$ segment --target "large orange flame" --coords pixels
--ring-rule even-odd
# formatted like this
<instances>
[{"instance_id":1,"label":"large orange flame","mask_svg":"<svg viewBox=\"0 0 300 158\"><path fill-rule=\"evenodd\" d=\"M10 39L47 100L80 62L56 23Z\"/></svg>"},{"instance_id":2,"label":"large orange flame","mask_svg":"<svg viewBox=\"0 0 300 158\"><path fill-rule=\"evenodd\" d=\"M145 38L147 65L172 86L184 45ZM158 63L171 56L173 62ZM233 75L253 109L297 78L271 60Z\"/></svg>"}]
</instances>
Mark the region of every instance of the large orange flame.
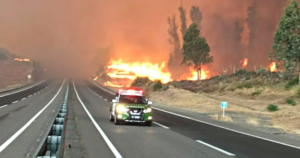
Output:
<instances>
[{"instance_id":1,"label":"large orange flame","mask_svg":"<svg viewBox=\"0 0 300 158\"><path fill-rule=\"evenodd\" d=\"M201 79L199 80L204 80L209 78L210 77L210 73L208 69L206 68L208 67L202 66L201 75ZM197 71L193 69L189 69L191 70L192 77L188 77L187 80L194 80L194 81L198 79L197 75Z\"/></svg>"},{"instance_id":2,"label":"large orange flame","mask_svg":"<svg viewBox=\"0 0 300 158\"><path fill-rule=\"evenodd\" d=\"M107 67L108 73L106 74L112 78L127 78L133 80L138 77L147 77L151 80L161 80L162 83L166 83L172 81L170 73L162 70L166 67L164 62L159 66L158 64L154 64L147 62L139 63L141 62L128 63L124 63L122 59L118 59L120 60L111 60L109 64Z\"/></svg>"},{"instance_id":3,"label":"large orange flame","mask_svg":"<svg viewBox=\"0 0 300 158\"><path fill-rule=\"evenodd\" d=\"M95 81L98 79L98 76L97 76L92 80Z\"/></svg>"},{"instance_id":4,"label":"large orange flame","mask_svg":"<svg viewBox=\"0 0 300 158\"><path fill-rule=\"evenodd\" d=\"M247 66L248 62L249 59L247 58L244 59L239 62L241 63L243 68Z\"/></svg>"},{"instance_id":5,"label":"large orange flame","mask_svg":"<svg viewBox=\"0 0 300 158\"><path fill-rule=\"evenodd\" d=\"M130 63L128 62L124 62L122 59L116 60L111 59L111 60L106 68L107 75L111 77L113 79L126 79L133 80L137 78L138 77L147 77L151 80L153 81L155 80L159 80L163 83L167 83L173 80L170 73L169 73L165 67L165 62L164 62L160 65L156 63L157 64L153 64L149 62L134 62ZM186 73L188 74L183 75L182 79L189 80L197 80L197 71L191 68L190 67L190 71ZM210 77L210 73L207 67L203 66L202 67L201 76L201 80L207 79ZM103 84L105 85L115 87L120 87L120 85L115 82L113 83L108 81Z\"/></svg>"},{"instance_id":6,"label":"large orange flame","mask_svg":"<svg viewBox=\"0 0 300 158\"><path fill-rule=\"evenodd\" d=\"M117 87L124 87L124 85L120 85L114 82L115 83L108 81L107 81L103 83L104 86Z\"/></svg>"},{"instance_id":7,"label":"large orange flame","mask_svg":"<svg viewBox=\"0 0 300 158\"><path fill-rule=\"evenodd\" d=\"M270 65L270 71L272 72L276 72L277 70L275 61L274 63L273 61Z\"/></svg>"},{"instance_id":8,"label":"large orange flame","mask_svg":"<svg viewBox=\"0 0 300 158\"><path fill-rule=\"evenodd\" d=\"M17 61L21 61L22 63L22 61L29 62L31 60L29 59L25 59L27 58L23 59L16 58L13 60Z\"/></svg>"}]
</instances>

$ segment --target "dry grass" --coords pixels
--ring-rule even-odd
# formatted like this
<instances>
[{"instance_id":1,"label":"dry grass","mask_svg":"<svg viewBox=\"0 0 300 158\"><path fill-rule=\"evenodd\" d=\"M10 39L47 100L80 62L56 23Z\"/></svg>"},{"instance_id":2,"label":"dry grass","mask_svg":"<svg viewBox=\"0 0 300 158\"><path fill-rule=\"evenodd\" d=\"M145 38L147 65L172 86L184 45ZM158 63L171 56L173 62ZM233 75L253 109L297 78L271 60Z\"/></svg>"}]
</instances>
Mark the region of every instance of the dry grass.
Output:
<instances>
[{"instance_id":1,"label":"dry grass","mask_svg":"<svg viewBox=\"0 0 300 158\"><path fill-rule=\"evenodd\" d=\"M223 117L222 115L216 114L214 115L210 115L211 118L215 120L226 122L233 122L232 118L230 116L226 115Z\"/></svg>"},{"instance_id":2,"label":"dry grass","mask_svg":"<svg viewBox=\"0 0 300 158\"><path fill-rule=\"evenodd\" d=\"M289 91L278 89L271 87L261 87L262 93L258 96L253 97L251 94L257 89L254 88L237 90L233 92L227 92L226 94L212 93L211 94L205 93L198 94L186 90L175 88L171 86L168 90L164 91L156 92L151 92L151 101L159 103L163 103L170 106L174 106L202 113L219 113L221 114L222 110L220 107L220 101L228 101L228 106L227 111L232 112L243 114L250 114L260 116L268 117L272 119L273 127L279 128L284 130L289 133L299 133L300 125L300 116L298 112L300 111L300 106L291 106L286 103L285 99L289 97L294 96L297 89L297 86ZM246 120L246 123L253 126L266 126L259 123L259 119L255 117L251 117ZM268 104L277 104L279 107L279 111L272 113L267 111L266 108ZM235 120L227 116L223 120L222 115L215 115L211 115L211 118L217 120L231 122ZM300 99L297 99L296 102L300 102Z\"/></svg>"},{"instance_id":3,"label":"dry grass","mask_svg":"<svg viewBox=\"0 0 300 158\"><path fill-rule=\"evenodd\" d=\"M251 117L247 119L246 122L248 124L254 126L259 126L260 124L257 118Z\"/></svg>"}]
</instances>

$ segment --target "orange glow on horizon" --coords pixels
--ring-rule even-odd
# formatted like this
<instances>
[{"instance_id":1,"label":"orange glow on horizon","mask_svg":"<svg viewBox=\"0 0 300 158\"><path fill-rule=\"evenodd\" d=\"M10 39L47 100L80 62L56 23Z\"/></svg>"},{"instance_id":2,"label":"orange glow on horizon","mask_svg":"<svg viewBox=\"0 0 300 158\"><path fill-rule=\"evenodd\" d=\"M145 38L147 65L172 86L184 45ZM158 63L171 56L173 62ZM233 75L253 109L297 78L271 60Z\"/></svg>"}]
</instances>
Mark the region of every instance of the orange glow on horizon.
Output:
<instances>
[{"instance_id":1,"label":"orange glow on horizon","mask_svg":"<svg viewBox=\"0 0 300 158\"><path fill-rule=\"evenodd\" d=\"M29 59L25 59L27 58L23 59L16 58L13 60L23 62L24 61L25 62L29 62L31 60Z\"/></svg>"}]
</instances>

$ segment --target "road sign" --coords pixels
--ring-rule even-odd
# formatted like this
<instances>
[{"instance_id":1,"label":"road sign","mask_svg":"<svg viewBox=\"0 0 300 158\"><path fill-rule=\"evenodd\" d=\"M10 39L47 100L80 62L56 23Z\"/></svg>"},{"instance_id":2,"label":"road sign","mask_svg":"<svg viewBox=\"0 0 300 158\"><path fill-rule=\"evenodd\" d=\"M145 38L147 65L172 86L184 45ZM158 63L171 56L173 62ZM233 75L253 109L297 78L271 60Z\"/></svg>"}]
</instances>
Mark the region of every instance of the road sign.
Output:
<instances>
[{"instance_id":1,"label":"road sign","mask_svg":"<svg viewBox=\"0 0 300 158\"><path fill-rule=\"evenodd\" d=\"M227 107L227 102L221 102L221 107L223 110L223 119L225 115L225 110Z\"/></svg>"},{"instance_id":2,"label":"road sign","mask_svg":"<svg viewBox=\"0 0 300 158\"><path fill-rule=\"evenodd\" d=\"M227 102L221 102L221 108L227 108Z\"/></svg>"}]
</instances>

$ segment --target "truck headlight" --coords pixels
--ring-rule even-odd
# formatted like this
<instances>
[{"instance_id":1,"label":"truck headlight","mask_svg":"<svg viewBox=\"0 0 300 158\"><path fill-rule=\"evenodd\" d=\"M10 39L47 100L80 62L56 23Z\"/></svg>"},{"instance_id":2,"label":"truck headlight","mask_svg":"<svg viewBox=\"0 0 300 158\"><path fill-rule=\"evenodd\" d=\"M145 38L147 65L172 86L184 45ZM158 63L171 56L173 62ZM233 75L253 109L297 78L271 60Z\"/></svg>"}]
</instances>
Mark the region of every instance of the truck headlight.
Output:
<instances>
[{"instance_id":1,"label":"truck headlight","mask_svg":"<svg viewBox=\"0 0 300 158\"><path fill-rule=\"evenodd\" d=\"M127 108L126 107L122 105L118 105L116 108L117 113L123 113L127 112Z\"/></svg>"},{"instance_id":2,"label":"truck headlight","mask_svg":"<svg viewBox=\"0 0 300 158\"><path fill-rule=\"evenodd\" d=\"M144 109L144 113L148 113L152 112L152 109L150 108L146 108L148 109Z\"/></svg>"}]
</instances>

